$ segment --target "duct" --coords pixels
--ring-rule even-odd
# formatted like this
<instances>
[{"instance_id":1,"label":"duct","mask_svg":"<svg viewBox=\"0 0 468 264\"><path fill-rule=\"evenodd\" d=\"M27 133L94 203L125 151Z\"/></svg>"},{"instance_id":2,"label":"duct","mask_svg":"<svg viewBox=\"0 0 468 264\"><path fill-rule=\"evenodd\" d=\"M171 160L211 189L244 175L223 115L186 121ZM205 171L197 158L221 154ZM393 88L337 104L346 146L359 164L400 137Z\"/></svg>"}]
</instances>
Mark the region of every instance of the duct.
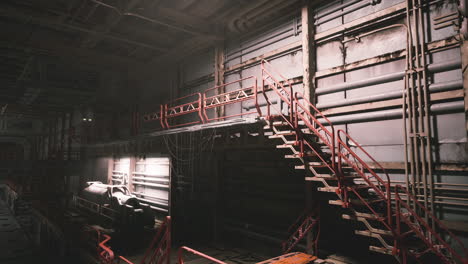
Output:
<instances>
[{"instance_id":1,"label":"duct","mask_svg":"<svg viewBox=\"0 0 468 264\"><path fill-rule=\"evenodd\" d=\"M362 3L345 11L343 11L340 13L336 14L332 16L322 20L319 20L314 24L317 25L323 24L341 16L351 13L355 11L366 7L370 5L375 5L380 3L380 0L369 0L367 1Z\"/></svg>"},{"instance_id":2,"label":"duct","mask_svg":"<svg viewBox=\"0 0 468 264\"><path fill-rule=\"evenodd\" d=\"M316 88L316 95L321 95L353 89L359 88L372 85L381 84L387 82L395 81L400 80L405 76L405 72L398 72L394 73L388 74L353 82L347 82L343 83L333 86L321 88ZM439 72L451 70L459 68L461 65L461 59L457 59L441 63L431 64L427 67L430 72Z\"/></svg>"},{"instance_id":3,"label":"duct","mask_svg":"<svg viewBox=\"0 0 468 264\"><path fill-rule=\"evenodd\" d=\"M268 1L253 1L253 4L243 9L232 17L228 19L227 26L230 31L239 33L243 32L247 30L251 27L258 21L272 15L273 13L281 11L284 8L297 2L298 1L284 1L280 0Z\"/></svg>"},{"instance_id":4,"label":"duct","mask_svg":"<svg viewBox=\"0 0 468 264\"><path fill-rule=\"evenodd\" d=\"M365 122L378 120L393 119L402 117L402 109L394 109L388 110L375 112L354 114L348 115L329 117L328 118L334 125L341 124L345 124L357 122ZM431 113L438 114L448 112L456 111L464 109L464 101L455 101L457 102L452 102L436 104L431 106L430 109ZM321 119L317 120L323 124L328 124L327 120Z\"/></svg>"},{"instance_id":5,"label":"duct","mask_svg":"<svg viewBox=\"0 0 468 264\"><path fill-rule=\"evenodd\" d=\"M404 90L400 90L398 91L394 91L386 93L379 94L363 97L343 100L337 101L333 101L321 103L317 103L316 105L319 109L350 105L361 103L373 102L382 100L400 98L403 94ZM429 85L429 92L436 92L447 91L457 89L463 87L462 80L457 80L453 81L441 83L438 83Z\"/></svg>"}]
</instances>

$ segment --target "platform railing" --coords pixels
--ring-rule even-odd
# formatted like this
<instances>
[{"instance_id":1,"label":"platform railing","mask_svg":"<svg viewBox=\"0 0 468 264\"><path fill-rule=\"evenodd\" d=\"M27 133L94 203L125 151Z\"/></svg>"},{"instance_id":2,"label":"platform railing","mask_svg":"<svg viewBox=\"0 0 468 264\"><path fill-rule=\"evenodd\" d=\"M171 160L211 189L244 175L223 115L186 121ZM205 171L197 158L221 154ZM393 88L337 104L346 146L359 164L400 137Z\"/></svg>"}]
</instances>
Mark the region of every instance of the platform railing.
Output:
<instances>
[{"instance_id":1,"label":"platform railing","mask_svg":"<svg viewBox=\"0 0 468 264\"><path fill-rule=\"evenodd\" d=\"M194 93L181 97L177 98L168 103L163 106L162 116L164 120L164 127L167 129L191 125L204 123L203 110L202 93ZM198 113L198 120L181 122L177 122L176 124L172 124L171 120L174 120L174 118L184 116L193 113Z\"/></svg>"},{"instance_id":2,"label":"platform railing","mask_svg":"<svg viewBox=\"0 0 468 264\"><path fill-rule=\"evenodd\" d=\"M262 113L258 103L258 92L257 79L254 75L248 77L244 78L207 89L203 93L203 111L205 122L217 121L220 120L235 117L256 114L261 117ZM241 103L248 100L253 100L256 111L242 112L229 115L225 114L210 118L209 115L208 110L215 110L228 105ZM220 90L225 90L228 86L236 85L243 86L245 82L252 82L247 87L219 93Z\"/></svg>"}]
</instances>

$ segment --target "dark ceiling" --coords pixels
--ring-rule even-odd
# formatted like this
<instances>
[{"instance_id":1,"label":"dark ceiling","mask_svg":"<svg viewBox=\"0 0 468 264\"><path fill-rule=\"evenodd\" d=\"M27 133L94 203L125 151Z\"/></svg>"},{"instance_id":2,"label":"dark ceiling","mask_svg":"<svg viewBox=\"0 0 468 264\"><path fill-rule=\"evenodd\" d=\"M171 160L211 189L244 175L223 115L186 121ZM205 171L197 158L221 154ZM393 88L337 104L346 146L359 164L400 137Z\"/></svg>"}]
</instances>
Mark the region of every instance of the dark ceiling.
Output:
<instances>
[{"instance_id":1,"label":"dark ceiling","mask_svg":"<svg viewBox=\"0 0 468 264\"><path fill-rule=\"evenodd\" d=\"M142 68L177 61L183 57L211 46L225 37L234 35L248 30L254 25L274 19L278 13L293 8L300 1L294 0L92 0L31 0L27 1L11 0L3 0L0 4L0 34L4 36L0 42L0 107L4 108L8 103L7 113L25 112L36 113L43 111L63 111L82 104L91 99L100 85L100 76L103 71L125 72L129 69Z\"/></svg>"}]
</instances>

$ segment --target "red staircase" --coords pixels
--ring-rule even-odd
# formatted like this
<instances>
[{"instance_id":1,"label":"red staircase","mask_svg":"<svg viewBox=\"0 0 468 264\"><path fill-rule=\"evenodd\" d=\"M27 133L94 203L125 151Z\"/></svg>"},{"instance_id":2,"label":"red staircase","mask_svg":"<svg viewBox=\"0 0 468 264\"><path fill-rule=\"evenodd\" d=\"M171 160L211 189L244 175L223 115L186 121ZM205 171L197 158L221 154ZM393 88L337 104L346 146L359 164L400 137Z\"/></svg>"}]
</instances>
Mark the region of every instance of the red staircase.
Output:
<instances>
[{"instance_id":1,"label":"red staircase","mask_svg":"<svg viewBox=\"0 0 468 264\"><path fill-rule=\"evenodd\" d=\"M421 262L430 253L444 263L468 263L468 252L461 241L454 235L434 216L401 186L396 186L393 193L390 179L384 168L350 136L343 130L335 131L333 124L310 102L302 94L293 91L293 86L267 62L262 61L262 92L267 103L267 119L269 124L264 128L274 133L269 138L282 140L276 148L288 149L293 153L284 157L296 159L302 163L294 168L306 170L306 181L316 181L324 186L317 189L322 192L336 193L338 200L330 200L329 204L342 206L350 212L341 216L345 219L361 222L364 226L365 230L355 230L355 234L375 238L381 246L369 246L370 250L395 256L399 262L404 263L412 259ZM306 216L287 241L283 242L283 250L288 253L318 221ZM272 103L268 96L268 90L273 90L275 95L289 108L285 111ZM384 177L383 179L364 160L372 161ZM448 243L448 239L453 241L463 255L458 254ZM429 223L425 221L421 214L429 218ZM430 228L434 223L436 230ZM400 197L404 193L406 200ZM353 149L359 150L360 156Z\"/></svg>"},{"instance_id":2,"label":"red staircase","mask_svg":"<svg viewBox=\"0 0 468 264\"><path fill-rule=\"evenodd\" d=\"M370 250L394 256L400 263L405 263L409 260L425 261L429 257L437 257L443 263L468 263L468 251L460 241L434 216L402 187L391 185L390 178L383 167L350 136L343 130L336 131L331 121L300 93L294 90L292 84L266 61L261 62L262 75L261 87L257 87L257 80L254 76L209 89L202 93L189 95L175 100L159 107L159 112L144 115L143 120L147 122L159 120L162 130L187 125L207 123L245 115L256 115L267 120L266 130L272 134L269 138L282 141L277 144L277 148L291 151L284 158L297 160L296 170L305 170L305 180L321 183L322 187L318 187L318 191L337 194L337 200L330 200L329 204L346 208L349 213L341 215L343 219L356 221L362 224L364 230L355 230L355 234L373 238L378 244L369 246ZM315 225L318 229L318 218L304 217L291 233L290 237L283 244L283 251L290 252L297 244ZM252 101L256 110L233 115L219 115L223 106L239 104L248 100ZM228 85L248 80L252 83L245 88L221 93ZM261 92L266 102L266 114L263 116L258 100ZM457 245L457 251L448 243L449 239ZM187 121L187 115L194 115L195 121ZM371 161L376 169L372 169L366 161ZM400 198L403 194L406 200Z\"/></svg>"}]
</instances>

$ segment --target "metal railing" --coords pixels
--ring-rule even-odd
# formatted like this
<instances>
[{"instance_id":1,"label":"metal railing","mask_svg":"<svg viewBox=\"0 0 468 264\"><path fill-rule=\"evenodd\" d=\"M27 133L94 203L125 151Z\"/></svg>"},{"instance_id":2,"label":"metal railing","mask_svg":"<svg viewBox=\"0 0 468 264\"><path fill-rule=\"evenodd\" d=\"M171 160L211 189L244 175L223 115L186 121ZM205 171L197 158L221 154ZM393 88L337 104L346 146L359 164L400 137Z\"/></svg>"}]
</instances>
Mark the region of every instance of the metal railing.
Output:
<instances>
[{"instance_id":1,"label":"metal railing","mask_svg":"<svg viewBox=\"0 0 468 264\"><path fill-rule=\"evenodd\" d=\"M204 123L203 112L203 106L202 97L201 93L194 93L181 97L177 98L168 103L163 106L162 116L164 121L164 128L168 129L177 127L197 124ZM189 121L185 121L181 123L172 124L171 120L175 119L174 118L183 116L197 112L199 120Z\"/></svg>"},{"instance_id":2,"label":"metal railing","mask_svg":"<svg viewBox=\"0 0 468 264\"><path fill-rule=\"evenodd\" d=\"M453 263L453 259L457 260L460 263L468 263L468 251L463 242L455 235L414 196L404 187L400 185L395 185L396 216L396 227L397 233L400 238L402 238L409 232L402 233L401 223L404 222L411 230L418 237L426 244L428 250L422 252L418 254L413 253L414 257L419 257L426 253L430 250L440 258L445 263ZM455 251L446 241L447 237L463 252L464 256L462 256ZM428 218L430 222L435 224L437 230L435 230L421 217L421 213ZM405 194L405 199L400 196L401 194ZM407 203L413 203L414 207ZM420 211L419 215L415 210ZM446 239L443 238L444 235Z\"/></svg>"},{"instance_id":3,"label":"metal railing","mask_svg":"<svg viewBox=\"0 0 468 264\"><path fill-rule=\"evenodd\" d=\"M258 102L258 94L257 79L254 75L231 82L227 83L205 90L203 94L203 110L205 122L217 121L217 120L240 116L244 116L254 114L262 115ZM207 111L211 109L218 109L223 106L239 103L243 102L249 100L254 100L254 103L256 111L245 112L241 112L237 114L225 115L221 115L213 118L209 118ZM220 89L224 89L231 85L237 84L241 85L245 81L252 81L252 84L247 86L246 88L234 89L236 90L220 93L218 93Z\"/></svg>"},{"instance_id":4,"label":"metal railing","mask_svg":"<svg viewBox=\"0 0 468 264\"><path fill-rule=\"evenodd\" d=\"M183 255L184 251L201 257L215 263L222 264L227 264L227 263L212 257L198 251L185 246L181 246L178 252L178 264L184 264L185 262L183 258Z\"/></svg>"},{"instance_id":5,"label":"metal railing","mask_svg":"<svg viewBox=\"0 0 468 264\"><path fill-rule=\"evenodd\" d=\"M337 131L338 151L338 167L340 172L338 176L342 178L344 174L343 171L343 161L355 171L377 195L386 205L386 214L385 221L380 221L385 225L387 229L391 231L393 230L392 217L392 207L391 200L390 179L384 168L359 144L344 131L341 129ZM373 170L370 167L361 157L352 150L348 143L352 142L357 149L358 149L377 165L384 173L386 177L386 182ZM348 191L351 190L364 204L371 212L377 216L379 216L379 214L373 206L363 197L359 193L356 189L344 186L341 190L344 195L344 201L347 202L348 196ZM343 134L344 140L342 137Z\"/></svg>"}]
</instances>

